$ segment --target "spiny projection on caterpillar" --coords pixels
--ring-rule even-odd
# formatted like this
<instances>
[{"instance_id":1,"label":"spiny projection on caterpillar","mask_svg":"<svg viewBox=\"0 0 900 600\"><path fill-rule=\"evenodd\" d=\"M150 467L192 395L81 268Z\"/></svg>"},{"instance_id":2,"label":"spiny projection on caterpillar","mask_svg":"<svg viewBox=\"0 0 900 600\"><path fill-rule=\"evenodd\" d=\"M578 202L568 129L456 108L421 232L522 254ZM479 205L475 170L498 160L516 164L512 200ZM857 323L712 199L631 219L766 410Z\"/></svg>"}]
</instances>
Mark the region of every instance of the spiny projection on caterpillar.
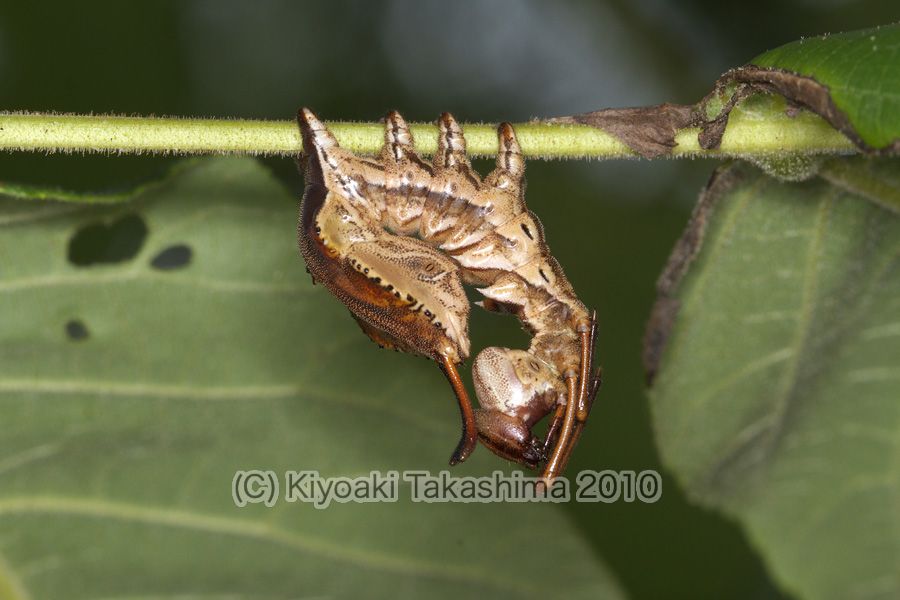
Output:
<instances>
[{"instance_id":1,"label":"spiny projection on caterpillar","mask_svg":"<svg viewBox=\"0 0 900 600\"><path fill-rule=\"evenodd\" d=\"M378 158L359 157L339 147L333 135L308 108L297 112L304 148L299 162L306 180L298 228L300 251L315 282L320 282L346 305L365 333L380 346L425 356L436 361L456 394L462 418L462 436L450 459L451 466L466 460L479 440L497 455L541 471L546 482L562 473L585 424L601 380L592 365L596 318L579 299L545 242L542 226L524 202L524 160L512 125L505 123L498 128L499 149L495 169L482 181L468 161L463 130L449 113L439 117L438 149L430 165L417 156L409 126L396 111L385 116L385 142ZM477 304L488 310L515 314L532 339L528 350L488 347L478 354L473 365L473 381L480 407L474 410L457 368L469 355L468 302L462 285L476 285L485 299ZM543 440L531 428L553 413Z\"/></svg>"}]
</instances>

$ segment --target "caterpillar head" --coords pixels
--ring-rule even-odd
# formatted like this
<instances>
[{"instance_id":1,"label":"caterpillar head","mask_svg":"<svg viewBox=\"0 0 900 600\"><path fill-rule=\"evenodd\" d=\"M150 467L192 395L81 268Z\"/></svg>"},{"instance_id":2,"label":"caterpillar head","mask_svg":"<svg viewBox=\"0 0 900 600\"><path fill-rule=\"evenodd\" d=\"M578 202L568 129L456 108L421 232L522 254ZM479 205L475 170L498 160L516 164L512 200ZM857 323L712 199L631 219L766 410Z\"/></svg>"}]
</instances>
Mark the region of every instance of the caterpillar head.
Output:
<instances>
[{"instance_id":1,"label":"caterpillar head","mask_svg":"<svg viewBox=\"0 0 900 600\"><path fill-rule=\"evenodd\" d=\"M479 437L484 445L500 456L534 468L544 460L543 444L531 431L532 426L545 417L565 396L562 379L555 368L526 351L495 347L489 347L480 352L473 365L473 380L480 407L475 413Z\"/></svg>"}]
</instances>

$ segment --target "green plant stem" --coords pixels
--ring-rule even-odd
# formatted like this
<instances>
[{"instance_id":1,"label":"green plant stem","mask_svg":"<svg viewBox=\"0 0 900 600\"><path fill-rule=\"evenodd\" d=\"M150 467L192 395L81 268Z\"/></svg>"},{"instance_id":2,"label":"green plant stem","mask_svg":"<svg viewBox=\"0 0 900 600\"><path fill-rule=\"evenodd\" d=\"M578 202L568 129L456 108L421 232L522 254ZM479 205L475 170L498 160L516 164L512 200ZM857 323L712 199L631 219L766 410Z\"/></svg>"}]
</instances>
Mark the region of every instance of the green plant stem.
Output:
<instances>
[{"instance_id":1,"label":"green plant stem","mask_svg":"<svg viewBox=\"0 0 900 600\"><path fill-rule=\"evenodd\" d=\"M0 150L14 151L119 153L296 155L301 151L301 141L297 127L292 121L260 121L17 113L0 114ZM691 128L678 131L672 156L750 157L778 154L845 154L857 151L851 142L816 115L804 111L792 118L777 110L762 116L757 113L734 110L719 149L701 150L697 140L698 129ZM626 158L637 156L614 136L588 126L532 122L515 125L525 156L550 159ZM328 124L342 146L358 153L375 154L382 144L383 126L377 123L333 122ZM477 156L488 156L497 153L496 125L464 124L469 152ZM412 128L418 150L425 155L435 152L437 131L434 125L414 124Z\"/></svg>"}]
</instances>

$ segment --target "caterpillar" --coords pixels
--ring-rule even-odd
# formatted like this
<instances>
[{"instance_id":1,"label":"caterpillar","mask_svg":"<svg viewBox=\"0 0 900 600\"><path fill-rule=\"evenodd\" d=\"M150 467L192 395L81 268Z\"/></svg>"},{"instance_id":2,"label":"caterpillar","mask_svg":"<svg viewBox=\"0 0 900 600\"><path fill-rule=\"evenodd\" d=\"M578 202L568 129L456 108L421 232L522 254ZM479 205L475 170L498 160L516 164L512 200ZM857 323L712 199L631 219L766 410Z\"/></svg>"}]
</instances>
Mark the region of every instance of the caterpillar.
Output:
<instances>
[{"instance_id":1,"label":"caterpillar","mask_svg":"<svg viewBox=\"0 0 900 600\"><path fill-rule=\"evenodd\" d=\"M383 147L377 158L360 157L339 146L334 136L310 109L301 108L297 115L304 149L298 160L305 182L298 224L299 250L314 281L322 284L347 307L364 332L380 346L435 359L453 389L460 408L463 432L450 460L451 466L466 460L479 440L495 454L533 469L542 468L542 477L548 482L562 473L586 422L600 383L600 372L592 366L597 317L579 299L547 245L541 223L525 205L524 158L513 127L507 122L499 125L496 168L482 180L469 163L463 131L449 112L439 118L438 148L430 165L417 155L409 126L395 110L386 115ZM469 306L463 285L474 285L485 298L476 304L487 310L514 314L532 338L528 350L487 347L473 360L472 377L480 408L474 410L457 368L471 354L468 333ZM543 440L531 431L535 425L553 413Z\"/></svg>"}]
</instances>

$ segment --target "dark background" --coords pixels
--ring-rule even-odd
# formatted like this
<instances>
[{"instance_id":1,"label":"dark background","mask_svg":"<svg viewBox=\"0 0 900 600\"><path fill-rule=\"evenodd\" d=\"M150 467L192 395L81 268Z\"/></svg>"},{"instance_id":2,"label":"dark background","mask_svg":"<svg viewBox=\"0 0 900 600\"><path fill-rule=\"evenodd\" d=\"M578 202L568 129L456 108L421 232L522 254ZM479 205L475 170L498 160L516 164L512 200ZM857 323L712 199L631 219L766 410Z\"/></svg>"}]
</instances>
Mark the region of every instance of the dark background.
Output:
<instances>
[{"instance_id":1,"label":"dark background","mask_svg":"<svg viewBox=\"0 0 900 600\"><path fill-rule=\"evenodd\" d=\"M177 2L4 3L0 10L0 110L289 119L301 104L312 107L325 119L373 121L390 109L399 109L409 121L432 120L445 109L464 121L519 121L613 107L699 100L720 73L764 51L800 37L867 27L898 19L894 2L790 0L748 2L640 0L549 2L530 1L404 2L220 2L208 0ZM543 220L551 247L585 302L600 311L599 358L607 374L593 418L570 468L662 469L653 442L640 362L640 342L657 275L715 161L529 162L528 204ZM633 597L780 598L741 529L720 516L690 505L668 476L659 504L568 505L566 511ZM116 190L162 175L177 158L43 155L2 155L0 179L81 189ZM514 326L475 311L472 319L473 348L522 341ZM302 184L290 159L263 159L298 195Z\"/></svg>"}]
</instances>

